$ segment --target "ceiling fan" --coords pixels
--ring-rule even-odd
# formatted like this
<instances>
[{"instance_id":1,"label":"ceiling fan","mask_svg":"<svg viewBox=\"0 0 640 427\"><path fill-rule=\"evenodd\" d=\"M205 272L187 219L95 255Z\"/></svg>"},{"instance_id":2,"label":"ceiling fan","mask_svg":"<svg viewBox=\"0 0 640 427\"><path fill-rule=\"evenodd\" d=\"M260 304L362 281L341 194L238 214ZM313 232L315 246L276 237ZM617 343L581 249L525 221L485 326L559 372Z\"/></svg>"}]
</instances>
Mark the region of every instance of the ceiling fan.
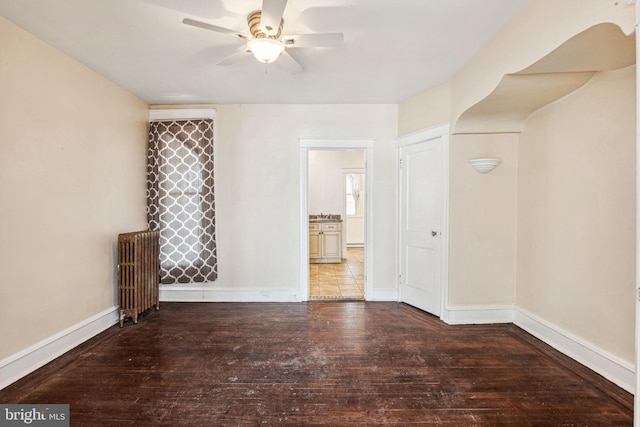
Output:
<instances>
[{"instance_id":1,"label":"ceiling fan","mask_svg":"<svg viewBox=\"0 0 640 427\"><path fill-rule=\"evenodd\" d=\"M184 24L240 38L246 41L246 45L217 64L225 66L232 64L251 54L259 61L267 64L276 61L287 71L293 74L302 71L302 66L285 50L290 48L313 47L329 47L341 45L343 41L343 33L323 33L292 35L282 35L284 22L283 15L288 0L263 0L262 9L251 13L247 19L250 35L230 29L187 18L183 20Z\"/></svg>"}]
</instances>

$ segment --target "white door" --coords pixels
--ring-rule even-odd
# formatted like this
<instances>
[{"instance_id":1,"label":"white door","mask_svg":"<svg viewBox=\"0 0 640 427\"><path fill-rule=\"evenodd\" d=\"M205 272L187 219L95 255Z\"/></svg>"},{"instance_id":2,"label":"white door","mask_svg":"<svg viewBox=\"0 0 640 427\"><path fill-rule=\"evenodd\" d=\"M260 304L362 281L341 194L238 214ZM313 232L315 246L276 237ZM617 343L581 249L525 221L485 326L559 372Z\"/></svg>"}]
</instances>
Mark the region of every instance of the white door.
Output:
<instances>
[{"instance_id":1,"label":"white door","mask_svg":"<svg viewBox=\"0 0 640 427\"><path fill-rule=\"evenodd\" d=\"M443 227L442 208L444 198L442 156L443 137L406 146L401 148L400 179L400 299L404 302L438 316L441 316L443 288L442 259L443 254L442 235Z\"/></svg>"}]
</instances>

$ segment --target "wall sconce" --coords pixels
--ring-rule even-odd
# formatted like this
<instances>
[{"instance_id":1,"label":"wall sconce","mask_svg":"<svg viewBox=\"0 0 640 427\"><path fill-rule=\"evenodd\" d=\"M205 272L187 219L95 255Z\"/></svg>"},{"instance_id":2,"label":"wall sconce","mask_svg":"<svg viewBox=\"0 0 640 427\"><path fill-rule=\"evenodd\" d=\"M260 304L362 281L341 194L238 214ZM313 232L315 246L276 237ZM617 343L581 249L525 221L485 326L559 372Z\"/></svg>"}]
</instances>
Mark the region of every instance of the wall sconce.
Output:
<instances>
[{"instance_id":1,"label":"wall sconce","mask_svg":"<svg viewBox=\"0 0 640 427\"><path fill-rule=\"evenodd\" d=\"M484 174L490 172L498 166L501 162L501 160L496 158L480 158L476 159L469 160L470 165L478 172Z\"/></svg>"}]
</instances>

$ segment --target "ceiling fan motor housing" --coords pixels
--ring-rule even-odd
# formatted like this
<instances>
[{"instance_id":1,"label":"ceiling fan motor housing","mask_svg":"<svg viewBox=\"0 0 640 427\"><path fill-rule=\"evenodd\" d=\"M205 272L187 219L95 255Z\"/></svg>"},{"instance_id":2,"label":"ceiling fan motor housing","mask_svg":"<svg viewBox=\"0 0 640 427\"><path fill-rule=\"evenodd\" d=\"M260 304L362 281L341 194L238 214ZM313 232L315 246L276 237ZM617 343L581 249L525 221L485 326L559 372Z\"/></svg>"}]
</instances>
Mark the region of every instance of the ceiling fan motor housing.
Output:
<instances>
[{"instance_id":1,"label":"ceiling fan motor housing","mask_svg":"<svg viewBox=\"0 0 640 427\"><path fill-rule=\"evenodd\" d=\"M261 11L255 11L248 16L248 24L250 31L251 35L255 38L266 38L279 39L281 36L284 23L284 19L281 19L279 27L275 33L273 29L267 29L270 34L265 33L261 25Z\"/></svg>"}]
</instances>

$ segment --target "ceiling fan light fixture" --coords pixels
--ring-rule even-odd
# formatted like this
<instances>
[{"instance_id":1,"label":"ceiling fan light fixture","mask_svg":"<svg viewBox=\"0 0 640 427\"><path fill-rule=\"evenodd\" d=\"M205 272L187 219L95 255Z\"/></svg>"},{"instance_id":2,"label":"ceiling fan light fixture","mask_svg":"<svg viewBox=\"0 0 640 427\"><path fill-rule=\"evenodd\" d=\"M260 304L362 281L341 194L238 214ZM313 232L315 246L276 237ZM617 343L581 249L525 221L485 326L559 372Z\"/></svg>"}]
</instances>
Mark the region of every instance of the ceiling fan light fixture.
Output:
<instances>
[{"instance_id":1,"label":"ceiling fan light fixture","mask_svg":"<svg viewBox=\"0 0 640 427\"><path fill-rule=\"evenodd\" d=\"M286 46L281 41L271 38L257 38L249 41L248 46L249 49L257 60L267 64L275 61L284 50Z\"/></svg>"}]
</instances>

